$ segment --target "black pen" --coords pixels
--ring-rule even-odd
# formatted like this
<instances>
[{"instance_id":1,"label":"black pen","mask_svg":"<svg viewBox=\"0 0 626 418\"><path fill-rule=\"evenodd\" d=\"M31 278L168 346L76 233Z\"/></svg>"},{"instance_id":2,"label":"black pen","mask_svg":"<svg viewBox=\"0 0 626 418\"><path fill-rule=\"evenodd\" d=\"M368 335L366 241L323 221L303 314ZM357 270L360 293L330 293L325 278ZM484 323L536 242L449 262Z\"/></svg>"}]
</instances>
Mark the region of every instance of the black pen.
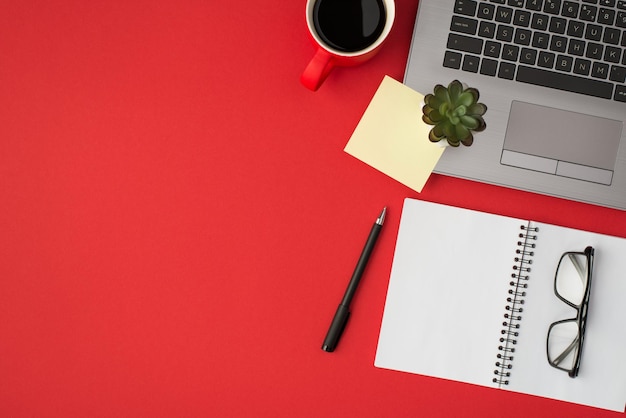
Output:
<instances>
[{"instance_id":1,"label":"black pen","mask_svg":"<svg viewBox=\"0 0 626 418\"><path fill-rule=\"evenodd\" d=\"M386 206L373 225L363 250L354 271L342 300L336 312L322 346L322 350L329 352L335 351L334 350L345 327L350 314L349 307L360 281L385 219L386 211Z\"/></svg>"}]
</instances>

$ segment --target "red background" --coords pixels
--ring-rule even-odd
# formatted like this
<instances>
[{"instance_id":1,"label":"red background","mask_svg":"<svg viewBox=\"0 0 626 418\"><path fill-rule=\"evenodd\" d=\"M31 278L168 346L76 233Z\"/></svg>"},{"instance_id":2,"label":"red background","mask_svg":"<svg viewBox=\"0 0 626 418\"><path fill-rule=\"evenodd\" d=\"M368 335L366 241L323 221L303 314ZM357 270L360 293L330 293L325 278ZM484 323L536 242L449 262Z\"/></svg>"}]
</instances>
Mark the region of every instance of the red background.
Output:
<instances>
[{"instance_id":1,"label":"red background","mask_svg":"<svg viewBox=\"0 0 626 418\"><path fill-rule=\"evenodd\" d=\"M335 70L316 94L299 85L299 75L315 52L306 34L303 0L264 2L241 1L91 0L61 1L5 0L0 3L0 395L0 416L13 417L309 416L392 417L525 416L614 417L618 414L562 402L374 368L373 364L402 203L407 196L626 237L625 212L435 175L419 195L343 152L346 143L385 73L402 80L417 4L416 0L397 0L397 21L388 42L379 55L361 67ZM372 223L385 204L390 213L353 305L353 315L336 352L323 353L320 345Z\"/></svg>"}]
</instances>

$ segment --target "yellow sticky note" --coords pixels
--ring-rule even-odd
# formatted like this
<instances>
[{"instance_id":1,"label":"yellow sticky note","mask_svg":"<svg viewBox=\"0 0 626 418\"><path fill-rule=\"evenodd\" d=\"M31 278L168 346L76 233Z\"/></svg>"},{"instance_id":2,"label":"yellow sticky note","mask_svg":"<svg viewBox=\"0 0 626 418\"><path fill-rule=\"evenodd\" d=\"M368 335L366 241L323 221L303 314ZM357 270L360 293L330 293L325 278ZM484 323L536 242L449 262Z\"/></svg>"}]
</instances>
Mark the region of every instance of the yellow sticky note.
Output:
<instances>
[{"instance_id":1,"label":"yellow sticky note","mask_svg":"<svg viewBox=\"0 0 626 418\"><path fill-rule=\"evenodd\" d=\"M445 148L429 141L428 134L432 127L421 121L424 96L390 77L385 76L344 150L353 156L416 191L420 193Z\"/></svg>"}]
</instances>

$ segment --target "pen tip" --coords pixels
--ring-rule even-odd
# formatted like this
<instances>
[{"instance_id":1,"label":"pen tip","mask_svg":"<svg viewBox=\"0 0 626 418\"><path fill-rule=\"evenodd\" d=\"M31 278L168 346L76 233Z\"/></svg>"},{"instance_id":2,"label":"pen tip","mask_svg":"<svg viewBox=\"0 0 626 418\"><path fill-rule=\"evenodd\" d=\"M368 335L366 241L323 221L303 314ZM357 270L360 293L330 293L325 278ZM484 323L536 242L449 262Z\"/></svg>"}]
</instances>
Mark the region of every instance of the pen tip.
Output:
<instances>
[{"instance_id":1,"label":"pen tip","mask_svg":"<svg viewBox=\"0 0 626 418\"><path fill-rule=\"evenodd\" d=\"M385 219L386 213L387 208L385 207L384 207L376 222L377 224L382 225L383 225Z\"/></svg>"}]
</instances>

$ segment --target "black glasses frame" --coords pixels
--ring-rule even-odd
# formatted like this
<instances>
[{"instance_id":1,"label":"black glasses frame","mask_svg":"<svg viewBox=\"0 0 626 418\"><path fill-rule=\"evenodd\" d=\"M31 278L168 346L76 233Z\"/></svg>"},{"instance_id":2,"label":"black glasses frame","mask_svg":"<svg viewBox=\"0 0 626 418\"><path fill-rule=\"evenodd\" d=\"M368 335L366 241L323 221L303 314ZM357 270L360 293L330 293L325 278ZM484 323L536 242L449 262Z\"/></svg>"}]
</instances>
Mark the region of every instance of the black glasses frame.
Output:
<instances>
[{"instance_id":1,"label":"black glasses frame","mask_svg":"<svg viewBox=\"0 0 626 418\"><path fill-rule=\"evenodd\" d=\"M575 378L579 372L587 319L588 306L589 302L592 278L594 255L594 248L588 245L583 252L565 252L561 257L555 274L554 287L554 292L557 297L569 306L575 309L577 313L575 318L565 319L552 323L549 328L546 340L546 345L548 360L550 365L560 370L566 371L571 378ZM564 298L557 290L557 284L558 270L563 259L571 254L584 255L587 259L587 277L585 290L580 305L577 305ZM549 337L553 327L561 323L576 322L578 329L578 337L564 352L559 358L568 354L575 348L577 348L576 356L574 360L572 369L559 366L559 362L551 361L549 353Z\"/></svg>"}]
</instances>

